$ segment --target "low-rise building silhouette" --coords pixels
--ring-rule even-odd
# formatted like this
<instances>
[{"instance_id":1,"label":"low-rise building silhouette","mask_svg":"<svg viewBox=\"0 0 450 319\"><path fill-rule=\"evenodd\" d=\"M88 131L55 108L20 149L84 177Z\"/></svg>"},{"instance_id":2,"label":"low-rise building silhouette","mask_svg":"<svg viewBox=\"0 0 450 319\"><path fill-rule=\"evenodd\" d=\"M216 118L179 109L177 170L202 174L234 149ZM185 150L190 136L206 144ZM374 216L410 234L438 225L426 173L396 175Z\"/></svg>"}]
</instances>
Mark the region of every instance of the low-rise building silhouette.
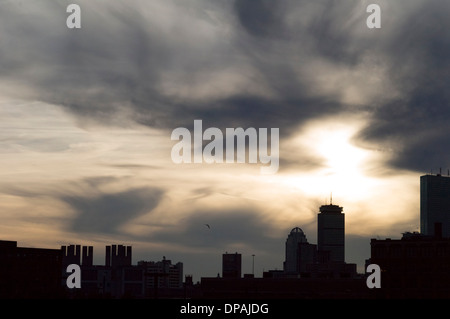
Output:
<instances>
[{"instance_id":1,"label":"low-rise building silhouette","mask_svg":"<svg viewBox=\"0 0 450 319\"><path fill-rule=\"evenodd\" d=\"M26 298L59 298L63 296L63 291L61 283L62 252L58 249L54 249L23 247L18 247L16 241L8 241L0 240L0 298L4 299L7 298L19 299Z\"/></svg>"},{"instance_id":2,"label":"low-rise building silhouette","mask_svg":"<svg viewBox=\"0 0 450 319\"><path fill-rule=\"evenodd\" d=\"M366 263L378 264L381 269L381 288L376 290L377 297L386 298L450 298L450 177L438 175L425 175L420 177L420 232L405 232L400 239L371 239L371 257Z\"/></svg>"},{"instance_id":3,"label":"low-rise building silhouette","mask_svg":"<svg viewBox=\"0 0 450 319\"><path fill-rule=\"evenodd\" d=\"M381 269L381 288L376 291L378 297L389 298L450 298L450 238L446 238L429 236L418 233L412 233L408 232L403 234L402 239L372 239L370 243L371 247L371 258L366 262L379 265Z\"/></svg>"},{"instance_id":4,"label":"low-rise building silhouette","mask_svg":"<svg viewBox=\"0 0 450 319\"><path fill-rule=\"evenodd\" d=\"M158 295L169 296L174 292L179 292L183 287L183 263L179 262L174 265L168 260L163 255L163 260L158 262L150 261L139 261L137 266L144 270L145 295L148 297L152 296L157 297ZM192 277L190 277L190 282L192 282Z\"/></svg>"},{"instance_id":5,"label":"low-rise building silhouette","mask_svg":"<svg viewBox=\"0 0 450 319\"><path fill-rule=\"evenodd\" d=\"M71 245L61 247L63 258L63 276L62 280L65 286L65 281L68 275L65 271L66 266L73 263L81 265L81 288L77 290L69 289L65 289L68 296L74 298L147 298L181 296L183 293L183 264L180 262L174 265L164 257L162 261L155 262L151 261L139 261L136 266L132 264L132 246L114 245L105 247L105 265L93 265L93 248L90 246Z\"/></svg>"}]
</instances>

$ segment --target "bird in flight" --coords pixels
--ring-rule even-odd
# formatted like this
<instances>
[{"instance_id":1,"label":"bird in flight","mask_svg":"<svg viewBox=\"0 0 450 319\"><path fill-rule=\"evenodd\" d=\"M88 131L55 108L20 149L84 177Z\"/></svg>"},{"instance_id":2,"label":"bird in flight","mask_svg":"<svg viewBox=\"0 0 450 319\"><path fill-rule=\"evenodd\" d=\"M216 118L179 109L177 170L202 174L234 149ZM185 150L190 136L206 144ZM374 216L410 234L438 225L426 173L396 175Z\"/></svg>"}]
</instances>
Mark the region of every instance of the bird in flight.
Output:
<instances>
[{"instance_id":1,"label":"bird in flight","mask_svg":"<svg viewBox=\"0 0 450 319\"><path fill-rule=\"evenodd\" d=\"M210 225L209 224L205 224L205 226L207 226L210 230Z\"/></svg>"}]
</instances>

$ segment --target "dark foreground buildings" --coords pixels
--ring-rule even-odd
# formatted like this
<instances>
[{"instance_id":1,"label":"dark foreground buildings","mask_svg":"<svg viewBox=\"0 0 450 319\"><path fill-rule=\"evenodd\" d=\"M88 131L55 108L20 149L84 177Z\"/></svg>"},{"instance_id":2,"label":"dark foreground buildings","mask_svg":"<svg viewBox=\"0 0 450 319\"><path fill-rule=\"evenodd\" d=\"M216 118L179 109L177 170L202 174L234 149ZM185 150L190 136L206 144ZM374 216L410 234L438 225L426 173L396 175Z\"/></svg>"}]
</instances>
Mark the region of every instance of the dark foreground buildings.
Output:
<instances>
[{"instance_id":1,"label":"dark foreground buildings","mask_svg":"<svg viewBox=\"0 0 450 319\"><path fill-rule=\"evenodd\" d=\"M283 273L269 272L268 276L273 275L278 277L305 278L353 278L357 276L356 268L356 264L350 264L345 262L345 216L343 212L343 208L337 205L330 204L328 205L322 205L317 216L317 245L309 243L302 229L298 227L293 228L288 236L285 246L286 255L284 265Z\"/></svg>"},{"instance_id":2,"label":"dark foreground buildings","mask_svg":"<svg viewBox=\"0 0 450 319\"><path fill-rule=\"evenodd\" d=\"M357 274L356 264L349 264L345 262L345 221L342 207L330 204L321 206L318 216L318 245L309 243L302 229L295 226L289 233L285 243L285 260L283 264L283 270L270 270L263 273L263 278L255 278L253 274L235 275L230 277L230 269L233 269L233 274L241 274L241 254L223 254L223 264L222 277L208 278L201 278L201 288L204 298L232 298L271 299L350 299L372 298L372 293L366 286L364 274Z\"/></svg>"},{"instance_id":3,"label":"dark foreground buildings","mask_svg":"<svg viewBox=\"0 0 450 319\"><path fill-rule=\"evenodd\" d=\"M139 261L136 266L132 264L132 246L116 245L106 246L105 253L105 265L93 265L92 259L93 249L91 246L70 245L61 247L63 254L63 283L64 287L68 275L65 271L68 264L76 264L81 265L81 289L65 289L68 297L73 298L133 298L138 299L151 298L184 297L183 272L183 264L180 262L174 265L164 257L162 261L157 262L149 261Z\"/></svg>"},{"instance_id":4,"label":"dark foreground buildings","mask_svg":"<svg viewBox=\"0 0 450 319\"><path fill-rule=\"evenodd\" d=\"M405 298L436 299L450 299L450 177L428 175L420 177L420 232L406 232L401 239L370 239L371 258L366 263L379 265L381 270L381 288L369 289L366 284L367 274L357 274L355 264L345 263L345 217L340 206L330 204L321 206L318 216L318 233L317 244L310 244L300 227L293 228L286 239L283 270L271 270L264 272L262 278L255 278L253 274L242 274L242 256L237 253L222 255L222 276L201 278L201 283L193 285L192 276L186 276L183 283L183 263L173 264L164 257L160 262L140 261L133 266L131 246L118 245L106 246L104 265L93 265L93 247L76 245L64 246L59 249L52 249L17 247L17 241L0 241L0 298L174 298L205 299L209 298L296 299L371 299L375 298L392 299ZM68 264L78 264L81 268L81 289L68 289L65 284L68 275L65 271Z\"/></svg>"},{"instance_id":5,"label":"dark foreground buildings","mask_svg":"<svg viewBox=\"0 0 450 319\"><path fill-rule=\"evenodd\" d=\"M164 257L162 261L157 262L149 261L139 261L137 265L132 265L132 251L131 246L116 245L106 246L104 265L93 265L93 247L76 245L63 246L59 249L54 249L18 247L16 241L0 241L0 299L47 299L78 298L170 298L174 297L181 298L186 296L186 290L183 281L183 263L178 263L174 265ZM79 265L81 270L81 288L68 289L66 282L71 273L66 272L67 266L72 264ZM192 282L192 278L188 278L188 282Z\"/></svg>"},{"instance_id":6,"label":"dark foreground buildings","mask_svg":"<svg viewBox=\"0 0 450 319\"><path fill-rule=\"evenodd\" d=\"M378 264L381 269L381 288L376 291L378 297L387 298L415 298L428 299L433 298L446 299L450 298L450 177L438 175L425 175L420 177L420 233L414 232L405 232L401 239L386 239L382 240L376 239L371 239L371 257L368 263Z\"/></svg>"},{"instance_id":7,"label":"dark foreground buildings","mask_svg":"<svg viewBox=\"0 0 450 319\"><path fill-rule=\"evenodd\" d=\"M0 299L14 298L54 298L61 297L63 292L61 284L62 255L61 250L57 249L18 247L16 241L6 241L0 240Z\"/></svg>"},{"instance_id":8,"label":"dark foreground buildings","mask_svg":"<svg viewBox=\"0 0 450 319\"><path fill-rule=\"evenodd\" d=\"M370 263L378 264L381 269L381 288L376 290L376 296L384 298L419 298L423 299L436 298L450 298L450 239L437 236L429 236L418 233L404 233L402 238L397 240L389 239L380 240L376 239L371 239L371 256Z\"/></svg>"},{"instance_id":9,"label":"dark foreground buildings","mask_svg":"<svg viewBox=\"0 0 450 319\"><path fill-rule=\"evenodd\" d=\"M303 247L303 245L310 245L308 249L313 249L317 245L311 245L304 241L306 238L303 233L299 228L293 228L287 241L287 263L285 262L286 271L282 270L265 271L262 278L255 278L253 274L244 274L243 276L229 275L228 269L230 266L229 262L233 259L234 274L241 273L241 254L236 253L232 254L227 253L222 255L223 261L222 277L205 277L201 278L201 298L210 299L330 299L353 299L370 298L370 293L365 284L363 276L343 276L339 274L332 276L335 270L331 266L327 272L316 272L316 269L303 272L295 270L299 263L295 261L298 256L292 257L292 252L298 252L298 249L289 250L290 246L294 247L297 240L299 240L298 247ZM293 258L292 267L286 266L290 261ZM321 267L321 271L325 269Z\"/></svg>"}]
</instances>

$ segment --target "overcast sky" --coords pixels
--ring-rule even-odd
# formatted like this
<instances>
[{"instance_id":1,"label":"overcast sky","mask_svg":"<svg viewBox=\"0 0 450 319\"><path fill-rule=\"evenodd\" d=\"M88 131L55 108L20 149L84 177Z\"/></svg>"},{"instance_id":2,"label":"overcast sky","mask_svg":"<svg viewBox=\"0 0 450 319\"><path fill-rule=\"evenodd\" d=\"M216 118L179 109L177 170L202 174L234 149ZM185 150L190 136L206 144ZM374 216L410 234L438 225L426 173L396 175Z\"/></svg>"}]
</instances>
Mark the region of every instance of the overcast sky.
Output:
<instances>
[{"instance_id":1,"label":"overcast sky","mask_svg":"<svg viewBox=\"0 0 450 319\"><path fill-rule=\"evenodd\" d=\"M252 254L255 254L255 275L261 276L263 270L283 268L285 239L293 227L301 227L310 243L317 243L317 215L320 205L328 204L332 193L333 203L343 206L346 217L346 261L358 264L360 271L370 254L370 238L400 238L402 232L419 230L419 175L449 169L450 65L450 1L429 0L366 1L354 0L208 1L204 0L126 1L0 1L0 239L18 241L19 246L55 248L70 244L93 245L96 263L104 263L104 245L118 244L133 245L133 261L169 259L184 262L185 274L194 274L194 281L221 273L221 254L227 251L243 253L243 272L251 272ZM261 175L260 164L174 164L171 157L173 129L184 126L192 131L195 119L202 119L203 128L279 128L280 162L277 174ZM366 8L371 2L381 5L381 29L368 29ZM66 7L73 2L81 6L81 29L68 29Z\"/></svg>"}]
</instances>

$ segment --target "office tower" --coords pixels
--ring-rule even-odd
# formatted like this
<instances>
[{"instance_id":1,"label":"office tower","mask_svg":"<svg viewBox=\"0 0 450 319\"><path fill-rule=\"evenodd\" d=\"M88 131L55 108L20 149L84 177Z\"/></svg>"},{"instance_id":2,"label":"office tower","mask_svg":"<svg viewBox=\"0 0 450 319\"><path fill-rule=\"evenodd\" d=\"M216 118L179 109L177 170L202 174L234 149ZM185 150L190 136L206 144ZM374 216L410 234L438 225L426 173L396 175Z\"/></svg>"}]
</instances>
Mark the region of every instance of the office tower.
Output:
<instances>
[{"instance_id":1,"label":"office tower","mask_svg":"<svg viewBox=\"0 0 450 319\"><path fill-rule=\"evenodd\" d=\"M234 254L229 254L227 253L223 254L222 267L222 277L225 278L241 278L242 259L241 254L236 253Z\"/></svg>"},{"instance_id":2,"label":"office tower","mask_svg":"<svg viewBox=\"0 0 450 319\"><path fill-rule=\"evenodd\" d=\"M440 237L450 237L450 177L438 175L425 175L420 177L420 232L425 235Z\"/></svg>"},{"instance_id":3,"label":"office tower","mask_svg":"<svg viewBox=\"0 0 450 319\"><path fill-rule=\"evenodd\" d=\"M320 208L320 212L318 215L318 249L319 257L321 262L345 262L345 216L342 212L343 208L337 205L329 204L331 205L322 205Z\"/></svg>"},{"instance_id":4,"label":"office tower","mask_svg":"<svg viewBox=\"0 0 450 319\"><path fill-rule=\"evenodd\" d=\"M305 235L301 228L295 226L291 231L286 240L285 247L285 254L284 271L285 273L298 274L302 271L306 271L306 265L315 262L316 245L312 245L308 243Z\"/></svg>"}]
</instances>

